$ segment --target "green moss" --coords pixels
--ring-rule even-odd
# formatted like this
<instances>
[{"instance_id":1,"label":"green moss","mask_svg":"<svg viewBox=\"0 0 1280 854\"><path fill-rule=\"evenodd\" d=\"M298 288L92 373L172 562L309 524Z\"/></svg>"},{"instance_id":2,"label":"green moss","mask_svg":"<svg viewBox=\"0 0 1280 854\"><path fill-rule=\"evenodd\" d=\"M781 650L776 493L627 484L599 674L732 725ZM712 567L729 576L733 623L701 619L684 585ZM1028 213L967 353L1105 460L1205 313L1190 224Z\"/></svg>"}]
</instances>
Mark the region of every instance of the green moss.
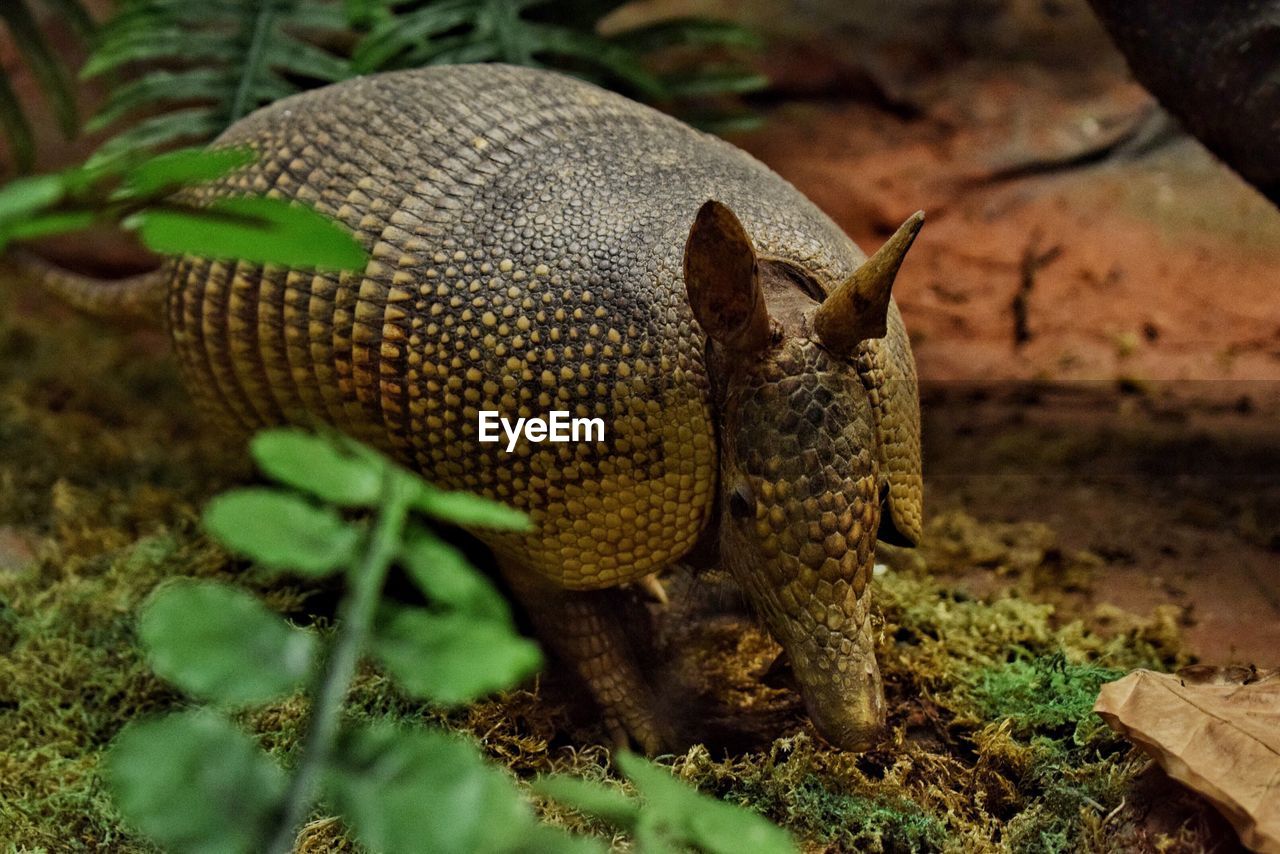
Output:
<instances>
[{"instance_id":1,"label":"green moss","mask_svg":"<svg viewBox=\"0 0 1280 854\"><path fill-rule=\"evenodd\" d=\"M940 819L929 814L913 800L898 796L871 796L838 791L818 775L811 773L804 776L785 793L789 825L809 839L836 846L842 850L893 852L908 852L938 850L943 846L947 837L946 827ZM739 793L730 793L732 800L760 803L759 796L753 797L745 787L739 787Z\"/></svg>"},{"instance_id":2,"label":"green moss","mask_svg":"<svg viewBox=\"0 0 1280 854\"><path fill-rule=\"evenodd\" d=\"M1073 732L1088 719L1094 702L1102 685L1123 675L1123 671L1091 664L1072 664L1063 651L1048 655L1016 658L1004 664L981 669L974 676L973 697L978 710L986 718L1011 720L1015 733L1056 732L1068 726Z\"/></svg>"}]
</instances>

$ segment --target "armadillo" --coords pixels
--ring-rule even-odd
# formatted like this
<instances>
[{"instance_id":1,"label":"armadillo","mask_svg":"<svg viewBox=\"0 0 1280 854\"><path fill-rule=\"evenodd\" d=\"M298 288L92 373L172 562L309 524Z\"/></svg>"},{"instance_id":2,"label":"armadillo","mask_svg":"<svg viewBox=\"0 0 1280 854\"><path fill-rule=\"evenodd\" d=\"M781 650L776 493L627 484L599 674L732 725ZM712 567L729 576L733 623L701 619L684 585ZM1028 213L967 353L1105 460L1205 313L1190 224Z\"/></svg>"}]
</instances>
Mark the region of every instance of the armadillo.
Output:
<instances>
[{"instance_id":1,"label":"armadillo","mask_svg":"<svg viewBox=\"0 0 1280 854\"><path fill-rule=\"evenodd\" d=\"M234 194L262 194L301 201L347 225L372 254L365 270L338 274L190 257L171 259L156 273L109 286L64 274L48 284L82 307L164 314L186 385L208 415L235 429L321 421L383 449L440 486L479 493L528 511L531 534L477 530L548 644L582 677L615 736L656 752L674 738L645 674L617 612L626 586L698 554L729 569L788 656L814 726L835 746L859 750L873 741L886 715L869 610L875 541L914 544L922 534L919 411L914 359L889 288L923 218L916 214L870 258L797 189L742 150L647 107L568 76L504 65L436 67L368 76L286 98L235 123L213 144L252 147L257 161L193 194L197 202ZM557 410L604 421L605 437L575 443L479 442L481 412L531 418Z\"/></svg>"}]
</instances>

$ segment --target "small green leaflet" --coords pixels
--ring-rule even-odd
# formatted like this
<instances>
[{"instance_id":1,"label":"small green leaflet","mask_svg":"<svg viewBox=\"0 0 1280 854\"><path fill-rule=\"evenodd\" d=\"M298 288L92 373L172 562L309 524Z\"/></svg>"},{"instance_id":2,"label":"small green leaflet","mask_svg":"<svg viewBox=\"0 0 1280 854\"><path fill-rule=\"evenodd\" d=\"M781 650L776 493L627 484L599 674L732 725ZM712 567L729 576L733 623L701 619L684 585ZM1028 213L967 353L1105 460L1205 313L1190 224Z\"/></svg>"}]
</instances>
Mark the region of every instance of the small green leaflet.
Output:
<instances>
[{"instance_id":1,"label":"small green leaflet","mask_svg":"<svg viewBox=\"0 0 1280 854\"><path fill-rule=\"evenodd\" d=\"M125 171L117 197L130 197L147 196L189 185L212 181L254 161L257 155L250 147L218 149L187 148L153 156Z\"/></svg>"},{"instance_id":2,"label":"small green leaflet","mask_svg":"<svg viewBox=\"0 0 1280 854\"><path fill-rule=\"evenodd\" d=\"M61 173L16 179L0 187L0 224L21 218L53 205L61 200L65 192L65 182Z\"/></svg>"},{"instance_id":3,"label":"small green leaflet","mask_svg":"<svg viewBox=\"0 0 1280 854\"><path fill-rule=\"evenodd\" d=\"M608 786L561 775L540 777L532 785L533 791L634 834L638 850L648 852L676 852L693 850L707 854L740 854L748 851L763 854L795 854L796 848L789 834L751 811L700 793L673 777L669 771L626 751L620 751L614 754L615 763L636 788L640 800Z\"/></svg>"},{"instance_id":4,"label":"small green leaflet","mask_svg":"<svg viewBox=\"0 0 1280 854\"><path fill-rule=\"evenodd\" d=\"M398 560L425 595L435 603L457 611L508 626L513 626L508 605L505 599L489 580L469 563L462 552L442 540L428 529L418 526L411 526L406 532Z\"/></svg>"},{"instance_id":5,"label":"small green leaflet","mask_svg":"<svg viewBox=\"0 0 1280 854\"><path fill-rule=\"evenodd\" d=\"M295 691L311 673L318 647L314 633L290 625L249 592L217 582L180 579L158 588L143 608L138 632L154 672L195 697L227 706L239 706L268 701Z\"/></svg>"},{"instance_id":6,"label":"small green leaflet","mask_svg":"<svg viewBox=\"0 0 1280 854\"><path fill-rule=\"evenodd\" d=\"M377 505L382 496L385 471L389 464L376 455L354 453L327 437L314 435L301 430L285 428L259 432L251 442L251 452L260 469L274 479L329 503L351 507L372 507Z\"/></svg>"},{"instance_id":7,"label":"small green leaflet","mask_svg":"<svg viewBox=\"0 0 1280 854\"><path fill-rule=\"evenodd\" d=\"M143 210L125 220L124 227L135 229L148 248L163 254L178 254L307 268L343 270L363 270L368 260L367 252L347 229L309 207L277 198L247 196L220 199L203 208L157 206Z\"/></svg>"},{"instance_id":8,"label":"small green leaflet","mask_svg":"<svg viewBox=\"0 0 1280 854\"><path fill-rule=\"evenodd\" d=\"M471 744L436 731L380 723L348 731L340 741L326 785L327 796L366 848L386 854L471 854L475 852L512 850L535 818L505 773L488 764Z\"/></svg>"},{"instance_id":9,"label":"small green leaflet","mask_svg":"<svg viewBox=\"0 0 1280 854\"><path fill-rule=\"evenodd\" d=\"M444 491L423 483L413 504L414 509L440 520L463 527L480 527L498 530L525 531L531 530L533 524L525 513L490 499L464 492Z\"/></svg>"},{"instance_id":10,"label":"small green leaflet","mask_svg":"<svg viewBox=\"0 0 1280 854\"><path fill-rule=\"evenodd\" d=\"M444 705L458 705L495 692L513 687L542 666L542 656L537 644L519 636L508 624L484 620L474 615L455 612L438 613L425 609L385 605L380 612L371 641L374 656L406 691L412 695Z\"/></svg>"},{"instance_id":11,"label":"small green leaflet","mask_svg":"<svg viewBox=\"0 0 1280 854\"><path fill-rule=\"evenodd\" d=\"M203 519L205 528L228 549L253 559L267 568L277 570L293 570L305 575L318 576L329 574L350 563L360 539L358 529L344 522L332 509L318 507L295 495L272 489L250 488L228 492L213 499L206 507Z\"/></svg>"},{"instance_id":12,"label":"small green leaflet","mask_svg":"<svg viewBox=\"0 0 1280 854\"><path fill-rule=\"evenodd\" d=\"M91 211L56 211L43 213L15 222L0 224L0 247L13 240L27 240L50 235L82 230L94 224L98 216Z\"/></svg>"},{"instance_id":13,"label":"small green leaflet","mask_svg":"<svg viewBox=\"0 0 1280 854\"><path fill-rule=\"evenodd\" d=\"M104 759L104 773L119 809L129 823L168 850L180 854L235 854L261 851L284 796L286 781L283 770L254 744L254 740L218 714L199 709L128 725L114 740Z\"/></svg>"},{"instance_id":14,"label":"small green leaflet","mask_svg":"<svg viewBox=\"0 0 1280 854\"><path fill-rule=\"evenodd\" d=\"M635 830L637 841L644 851L674 845L688 845L707 854L739 854L745 850L765 854L795 854L795 846L788 833L755 813L694 791L671 775L669 771L627 751L620 751L614 755L617 766L631 781L646 802Z\"/></svg>"}]
</instances>

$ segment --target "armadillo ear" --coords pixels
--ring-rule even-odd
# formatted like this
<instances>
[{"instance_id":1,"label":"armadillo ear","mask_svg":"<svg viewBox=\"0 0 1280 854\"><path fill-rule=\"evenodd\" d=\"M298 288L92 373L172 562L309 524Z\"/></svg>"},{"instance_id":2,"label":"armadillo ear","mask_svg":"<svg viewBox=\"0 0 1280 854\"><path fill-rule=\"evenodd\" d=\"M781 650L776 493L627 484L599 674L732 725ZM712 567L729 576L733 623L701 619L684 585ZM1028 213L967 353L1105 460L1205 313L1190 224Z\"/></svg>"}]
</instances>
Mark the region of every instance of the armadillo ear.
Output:
<instances>
[{"instance_id":1,"label":"armadillo ear","mask_svg":"<svg viewBox=\"0 0 1280 854\"><path fill-rule=\"evenodd\" d=\"M685 246L683 267L688 299L696 320L708 336L728 349L738 352L753 352L764 348L770 341L770 320L759 278L757 258L751 239L734 213L719 201L710 200L703 204L696 215Z\"/></svg>"},{"instance_id":2,"label":"armadillo ear","mask_svg":"<svg viewBox=\"0 0 1280 854\"><path fill-rule=\"evenodd\" d=\"M917 212L905 222L889 240L854 272L852 276L829 294L814 314L814 326L823 345L833 352L848 355L864 340L884 337L892 287L904 258L924 223L924 212Z\"/></svg>"},{"instance_id":3,"label":"armadillo ear","mask_svg":"<svg viewBox=\"0 0 1280 854\"><path fill-rule=\"evenodd\" d=\"M896 306L891 306L886 317L887 334L865 350L865 360L859 358L858 369L871 395L881 473L884 477L883 510L877 538L894 545L905 546L919 545L923 532L923 491L920 434L921 425L916 372L905 328Z\"/></svg>"}]
</instances>

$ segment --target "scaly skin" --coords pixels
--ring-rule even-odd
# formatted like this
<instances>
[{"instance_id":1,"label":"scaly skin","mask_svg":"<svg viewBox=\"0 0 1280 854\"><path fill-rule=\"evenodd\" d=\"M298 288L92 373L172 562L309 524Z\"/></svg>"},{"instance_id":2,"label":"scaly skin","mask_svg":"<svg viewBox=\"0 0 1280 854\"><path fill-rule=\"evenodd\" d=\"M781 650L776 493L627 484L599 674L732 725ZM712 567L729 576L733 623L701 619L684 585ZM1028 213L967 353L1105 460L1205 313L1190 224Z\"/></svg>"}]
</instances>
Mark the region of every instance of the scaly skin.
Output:
<instances>
[{"instance_id":1,"label":"scaly skin","mask_svg":"<svg viewBox=\"0 0 1280 854\"><path fill-rule=\"evenodd\" d=\"M723 440L738 464L724 481L726 503L743 479L756 500L755 512L741 528L726 527L722 558L737 578L744 579L750 599L758 606L775 637L786 647L812 717L827 724L826 735L837 743L866 741L875 735L864 722L882 720L882 692L868 622L875 539L880 513L874 415L857 375L811 340L790 339L774 357L754 365L728 399L725 413L737 429Z\"/></svg>"},{"instance_id":2,"label":"scaly skin","mask_svg":"<svg viewBox=\"0 0 1280 854\"><path fill-rule=\"evenodd\" d=\"M609 590L672 565L705 537L719 540L722 562L732 567L793 659L818 726L839 744L864 745L882 703L867 620L869 576L883 489L897 530L914 540L920 527L919 432L913 363L896 308L890 311L888 338L867 341L846 358L826 353L796 316L778 327L785 343L712 374L707 355L715 350L692 314L681 264L694 213L712 198L737 213L761 259L807 283L808 296L794 282L770 293L770 306L809 308L858 269L865 256L827 217L781 178L736 148L626 99L560 75L493 65L436 68L361 78L280 101L235 124L215 145L251 145L261 158L195 198L259 192L303 201L352 228L374 257L363 273L335 275L186 258L168 268L168 323L187 383L207 411L238 429L321 420L383 449L443 487L473 491L528 511L535 532L520 536L473 532L490 545L550 644L577 667L615 727L652 751L672 742L621 636ZM477 442L479 410L497 410L506 417L543 415L555 408L605 420L603 443L504 445ZM760 497L751 532L727 522L725 492L741 471Z\"/></svg>"}]
</instances>

